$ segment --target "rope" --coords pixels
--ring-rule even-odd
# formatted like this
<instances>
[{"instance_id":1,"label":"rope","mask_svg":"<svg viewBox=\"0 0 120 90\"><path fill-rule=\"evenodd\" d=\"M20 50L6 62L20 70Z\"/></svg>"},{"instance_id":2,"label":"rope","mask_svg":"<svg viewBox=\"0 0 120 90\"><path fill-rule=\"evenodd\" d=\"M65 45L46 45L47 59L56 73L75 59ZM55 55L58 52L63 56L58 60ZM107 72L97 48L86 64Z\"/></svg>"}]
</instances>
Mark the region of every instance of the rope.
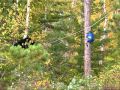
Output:
<instances>
[{"instance_id":1,"label":"rope","mask_svg":"<svg viewBox=\"0 0 120 90\"><path fill-rule=\"evenodd\" d=\"M114 10L110 9L112 10L108 11L108 13L101 18L90 26L91 27L86 27L88 28L92 28L93 27L101 21L108 15L109 15L110 12ZM81 29L80 31L73 33L72 33L69 35L57 40L50 42L49 43L53 44L54 43L62 40L72 35L74 35L84 30L85 29ZM56 43L59 44L64 42L58 42L60 43Z\"/></svg>"}]
</instances>

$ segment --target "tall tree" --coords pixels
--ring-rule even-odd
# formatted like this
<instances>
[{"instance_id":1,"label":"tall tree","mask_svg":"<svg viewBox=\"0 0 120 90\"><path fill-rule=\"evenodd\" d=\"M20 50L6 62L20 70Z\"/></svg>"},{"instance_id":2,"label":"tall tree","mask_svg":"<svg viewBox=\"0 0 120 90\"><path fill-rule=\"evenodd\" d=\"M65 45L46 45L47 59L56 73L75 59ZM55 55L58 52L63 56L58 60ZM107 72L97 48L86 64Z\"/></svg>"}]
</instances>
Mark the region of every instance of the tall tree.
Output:
<instances>
[{"instance_id":1,"label":"tall tree","mask_svg":"<svg viewBox=\"0 0 120 90\"><path fill-rule=\"evenodd\" d=\"M107 22L108 20L106 15L105 17L103 29L104 32L103 35L102 35L100 40L101 40L102 43L107 37L106 32L107 25ZM105 49L105 46L103 42L101 46L100 47L100 48L102 55L104 56ZM107 13L106 8L106 0L104 0L103 7L103 12L106 14ZM99 64L102 64L103 63L103 59L102 61L101 59L99 62ZM104 58L103 56L103 58L104 60Z\"/></svg>"},{"instance_id":2,"label":"tall tree","mask_svg":"<svg viewBox=\"0 0 120 90\"><path fill-rule=\"evenodd\" d=\"M27 0L27 7L26 20L26 26L24 38L25 37L28 35L29 27L29 21L30 9L30 0Z\"/></svg>"},{"instance_id":3,"label":"tall tree","mask_svg":"<svg viewBox=\"0 0 120 90\"><path fill-rule=\"evenodd\" d=\"M71 7L74 8L77 2L77 0L72 0Z\"/></svg>"},{"instance_id":4,"label":"tall tree","mask_svg":"<svg viewBox=\"0 0 120 90\"><path fill-rule=\"evenodd\" d=\"M84 71L85 77L89 77L91 73L91 47L89 42L87 42L87 33L91 31L90 22L90 6L91 0L84 0Z\"/></svg>"},{"instance_id":5,"label":"tall tree","mask_svg":"<svg viewBox=\"0 0 120 90\"><path fill-rule=\"evenodd\" d=\"M18 4L19 0L16 0L16 7L18 10Z\"/></svg>"}]
</instances>

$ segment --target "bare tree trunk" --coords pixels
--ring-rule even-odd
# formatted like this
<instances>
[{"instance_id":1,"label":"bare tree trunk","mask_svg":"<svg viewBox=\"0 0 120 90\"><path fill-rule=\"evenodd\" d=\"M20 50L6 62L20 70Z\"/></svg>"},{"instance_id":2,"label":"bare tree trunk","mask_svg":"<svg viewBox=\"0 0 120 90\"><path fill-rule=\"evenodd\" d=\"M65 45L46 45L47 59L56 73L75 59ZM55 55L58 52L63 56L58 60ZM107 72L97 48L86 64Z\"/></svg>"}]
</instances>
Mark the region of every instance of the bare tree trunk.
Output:
<instances>
[{"instance_id":1,"label":"bare tree trunk","mask_svg":"<svg viewBox=\"0 0 120 90\"><path fill-rule=\"evenodd\" d=\"M16 0L16 7L18 10L18 4L19 0Z\"/></svg>"},{"instance_id":2,"label":"bare tree trunk","mask_svg":"<svg viewBox=\"0 0 120 90\"><path fill-rule=\"evenodd\" d=\"M71 7L74 8L77 2L77 0L72 0Z\"/></svg>"},{"instance_id":3,"label":"bare tree trunk","mask_svg":"<svg viewBox=\"0 0 120 90\"><path fill-rule=\"evenodd\" d=\"M104 31L106 31L107 24L107 20L108 20L106 15L104 23ZM103 8L105 15L106 13L106 0L104 0L104 4Z\"/></svg>"},{"instance_id":4,"label":"bare tree trunk","mask_svg":"<svg viewBox=\"0 0 120 90\"><path fill-rule=\"evenodd\" d=\"M19 0L14 0L16 1L13 0L13 2L15 6L15 11L16 15L15 13L15 18L17 18L18 14L18 4Z\"/></svg>"},{"instance_id":5,"label":"bare tree trunk","mask_svg":"<svg viewBox=\"0 0 120 90\"><path fill-rule=\"evenodd\" d=\"M46 21L47 19L47 0L45 0L45 16L44 17ZM47 28L45 24L45 32L47 32Z\"/></svg>"},{"instance_id":6,"label":"bare tree trunk","mask_svg":"<svg viewBox=\"0 0 120 90\"><path fill-rule=\"evenodd\" d=\"M16 5L15 3L16 7L16 19L18 15L18 4L19 0L16 0Z\"/></svg>"},{"instance_id":7,"label":"bare tree trunk","mask_svg":"<svg viewBox=\"0 0 120 90\"><path fill-rule=\"evenodd\" d=\"M87 42L87 33L91 31L90 22L90 6L91 0L84 0L84 73L85 77L89 77L91 74L91 46L89 42Z\"/></svg>"},{"instance_id":8,"label":"bare tree trunk","mask_svg":"<svg viewBox=\"0 0 120 90\"><path fill-rule=\"evenodd\" d=\"M107 26L107 22L108 20L106 15L105 17L103 29L104 32L103 35L102 34L100 41L101 39L101 42L105 39L107 38L106 31ZM104 41L100 47L100 50L103 56L105 55L103 55L105 51ZM103 12L106 14L107 13L106 10L106 0L104 0L103 8ZM101 65L103 64L103 60L101 59L99 62L100 66ZM104 60L104 57L103 58Z\"/></svg>"},{"instance_id":9,"label":"bare tree trunk","mask_svg":"<svg viewBox=\"0 0 120 90\"><path fill-rule=\"evenodd\" d=\"M26 20L26 26L24 38L25 37L28 35L29 27L29 23L30 19L29 21L30 9L30 0L27 0L27 7Z\"/></svg>"},{"instance_id":10,"label":"bare tree trunk","mask_svg":"<svg viewBox=\"0 0 120 90\"><path fill-rule=\"evenodd\" d=\"M107 38L106 32L107 22L108 20L106 15L105 17L103 29L104 33L102 37L101 36L101 40L103 40ZM106 0L104 0L103 9L104 14L108 13L106 11Z\"/></svg>"}]
</instances>

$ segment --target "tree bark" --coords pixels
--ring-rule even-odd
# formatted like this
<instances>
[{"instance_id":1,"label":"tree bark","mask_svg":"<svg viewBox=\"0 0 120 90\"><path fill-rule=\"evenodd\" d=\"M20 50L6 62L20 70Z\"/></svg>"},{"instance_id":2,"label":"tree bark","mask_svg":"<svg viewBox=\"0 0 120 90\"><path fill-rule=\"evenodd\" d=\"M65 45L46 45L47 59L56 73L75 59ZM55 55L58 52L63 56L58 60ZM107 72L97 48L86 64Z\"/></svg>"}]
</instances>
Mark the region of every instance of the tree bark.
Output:
<instances>
[{"instance_id":1,"label":"tree bark","mask_svg":"<svg viewBox=\"0 0 120 90\"><path fill-rule=\"evenodd\" d=\"M104 31L106 31L107 23L107 16L105 17L104 26ZM106 15L106 0L104 0L103 10Z\"/></svg>"},{"instance_id":2,"label":"tree bark","mask_svg":"<svg viewBox=\"0 0 120 90\"><path fill-rule=\"evenodd\" d=\"M16 19L18 15L18 4L19 0L16 0L15 4L16 8Z\"/></svg>"},{"instance_id":3,"label":"tree bark","mask_svg":"<svg viewBox=\"0 0 120 90\"><path fill-rule=\"evenodd\" d=\"M77 0L72 0L71 7L74 8L77 2Z\"/></svg>"},{"instance_id":4,"label":"tree bark","mask_svg":"<svg viewBox=\"0 0 120 90\"><path fill-rule=\"evenodd\" d=\"M47 0L45 0L45 16L44 17L46 21L47 19L47 8L48 10L47 6L47 2L48 4ZM47 32L47 28L45 24L45 30L43 31Z\"/></svg>"},{"instance_id":5,"label":"tree bark","mask_svg":"<svg viewBox=\"0 0 120 90\"><path fill-rule=\"evenodd\" d=\"M20 1L16 0L16 7L18 10L18 2Z\"/></svg>"},{"instance_id":6,"label":"tree bark","mask_svg":"<svg viewBox=\"0 0 120 90\"><path fill-rule=\"evenodd\" d=\"M30 19L29 21L30 9L30 0L27 0L27 7L26 20L26 24L25 35L23 36L27 36L29 31L29 23Z\"/></svg>"},{"instance_id":7,"label":"tree bark","mask_svg":"<svg viewBox=\"0 0 120 90\"><path fill-rule=\"evenodd\" d=\"M90 6L91 0L84 0L84 73L85 77L89 77L91 74L91 46L89 42L87 42L87 33L91 31L90 22Z\"/></svg>"},{"instance_id":8,"label":"tree bark","mask_svg":"<svg viewBox=\"0 0 120 90\"><path fill-rule=\"evenodd\" d=\"M102 34L100 41L101 39L102 45L100 46L100 50L101 52L103 57L102 58L99 62L99 65L102 65L103 63L105 51L105 46L103 40L105 40L107 38L106 31L107 26L107 22L108 20L106 15L105 17L103 29L103 33L104 31L103 36ZM104 0L103 8L103 12L106 14L107 13L106 8L106 0Z\"/></svg>"},{"instance_id":9,"label":"tree bark","mask_svg":"<svg viewBox=\"0 0 120 90\"><path fill-rule=\"evenodd\" d=\"M107 22L108 20L106 15L105 17L103 29L104 32L101 38L101 41L107 38L106 31L107 26ZM106 14L107 13L106 8L106 0L104 0L103 9L104 14Z\"/></svg>"}]
</instances>

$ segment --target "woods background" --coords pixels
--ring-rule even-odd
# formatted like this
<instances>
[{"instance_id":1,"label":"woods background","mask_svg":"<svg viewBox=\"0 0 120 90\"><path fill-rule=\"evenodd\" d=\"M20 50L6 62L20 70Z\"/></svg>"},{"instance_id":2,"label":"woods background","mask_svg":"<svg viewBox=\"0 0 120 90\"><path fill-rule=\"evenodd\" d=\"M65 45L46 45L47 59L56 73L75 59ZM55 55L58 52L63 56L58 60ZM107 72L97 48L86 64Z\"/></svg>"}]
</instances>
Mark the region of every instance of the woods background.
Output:
<instances>
[{"instance_id":1,"label":"woods background","mask_svg":"<svg viewBox=\"0 0 120 90\"><path fill-rule=\"evenodd\" d=\"M4 90L8 89L9 90L32 90L49 89L62 90L60 89L69 90L73 89L78 90L100 90L107 87L114 88L118 88L112 90L118 90L120 83L120 39L119 41L120 33L120 0L91 0L91 14L90 18L91 24L91 30L95 35L95 41L91 45L91 69L92 69L90 78L84 79L84 4L83 0L30 0L30 14L29 18L28 34L35 43L34 45L30 45L29 48L25 49L18 46L17 47L13 46L14 41L19 39L23 37L26 31L26 18L27 4L27 0L0 0L0 88Z\"/></svg>"}]
</instances>

